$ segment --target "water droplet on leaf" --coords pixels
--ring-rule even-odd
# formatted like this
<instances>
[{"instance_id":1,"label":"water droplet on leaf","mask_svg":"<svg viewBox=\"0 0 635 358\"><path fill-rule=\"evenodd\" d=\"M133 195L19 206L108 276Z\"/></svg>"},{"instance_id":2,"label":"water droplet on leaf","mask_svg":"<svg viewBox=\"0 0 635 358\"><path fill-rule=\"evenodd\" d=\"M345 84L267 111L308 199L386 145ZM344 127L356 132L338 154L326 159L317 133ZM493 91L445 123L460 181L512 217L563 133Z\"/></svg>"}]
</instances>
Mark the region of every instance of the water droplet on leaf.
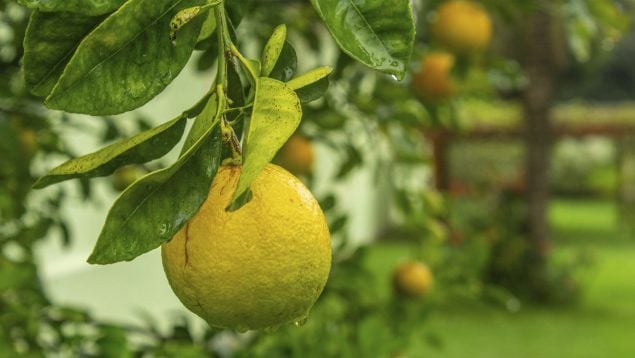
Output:
<instances>
[{"instance_id":1,"label":"water droplet on leaf","mask_svg":"<svg viewBox=\"0 0 635 358\"><path fill-rule=\"evenodd\" d=\"M161 236L165 235L167 233L169 226L169 225L164 223L164 224L161 225L159 229L159 232Z\"/></svg>"},{"instance_id":2,"label":"water droplet on leaf","mask_svg":"<svg viewBox=\"0 0 635 358\"><path fill-rule=\"evenodd\" d=\"M295 326L299 327L305 325L308 320L308 317L305 317L295 322L294 323Z\"/></svg>"}]
</instances>

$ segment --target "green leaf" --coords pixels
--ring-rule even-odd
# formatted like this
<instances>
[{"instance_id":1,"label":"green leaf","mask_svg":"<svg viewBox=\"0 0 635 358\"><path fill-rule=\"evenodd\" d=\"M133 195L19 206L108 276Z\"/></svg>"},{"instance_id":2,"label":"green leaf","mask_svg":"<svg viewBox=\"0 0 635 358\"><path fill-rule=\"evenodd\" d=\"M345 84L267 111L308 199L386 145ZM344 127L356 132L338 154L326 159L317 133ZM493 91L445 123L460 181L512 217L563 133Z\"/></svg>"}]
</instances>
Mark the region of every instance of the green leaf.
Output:
<instances>
[{"instance_id":1,"label":"green leaf","mask_svg":"<svg viewBox=\"0 0 635 358\"><path fill-rule=\"evenodd\" d=\"M346 225L348 221L348 217L345 215L339 217L332 222L329 226L330 233L333 235L343 229Z\"/></svg>"},{"instance_id":2,"label":"green leaf","mask_svg":"<svg viewBox=\"0 0 635 358\"><path fill-rule=\"evenodd\" d=\"M173 43L169 37L169 25L172 18L181 9L202 4L206 0L129 0L116 12L110 16L83 40L70 60L57 84L45 102L49 108L95 115L106 115L122 113L139 107L150 100L164 89L178 74L186 64L197 40L203 18L199 17L180 31L178 39Z\"/></svg>"},{"instance_id":3,"label":"green leaf","mask_svg":"<svg viewBox=\"0 0 635 358\"><path fill-rule=\"evenodd\" d=\"M397 0L311 0L314 7L325 23L341 49L346 53L364 64L370 67L395 76L401 80L405 74L414 45L415 29L411 1Z\"/></svg>"},{"instance_id":4,"label":"green leaf","mask_svg":"<svg viewBox=\"0 0 635 358\"><path fill-rule=\"evenodd\" d=\"M110 175L118 168L124 165L144 163L161 157L169 152L178 142L182 136L187 119L201 112L211 95L207 93L197 104L174 119L159 126L140 133L130 138L119 141L90 154L68 161L57 167L41 178L34 184L34 188L38 189L67 180L77 178L87 178Z\"/></svg>"},{"instance_id":5,"label":"green leaf","mask_svg":"<svg viewBox=\"0 0 635 358\"><path fill-rule=\"evenodd\" d=\"M260 77L261 67L260 61L256 59L247 59L246 65L250 70L250 72L254 74L258 77Z\"/></svg>"},{"instance_id":6,"label":"green leaf","mask_svg":"<svg viewBox=\"0 0 635 358\"><path fill-rule=\"evenodd\" d=\"M210 46L205 48L201 47L202 52L198 59L196 63L196 69L200 72L205 71L211 69L217 60L218 54L217 46ZM199 44L203 44L207 42L199 42Z\"/></svg>"},{"instance_id":7,"label":"green leaf","mask_svg":"<svg viewBox=\"0 0 635 358\"><path fill-rule=\"evenodd\" d=\"M316 82L309 85L296 90L296 93L300 99L301 103L307 103L311 102L320 98L325 94L329 87L330 83L329 79L330 78L326 77L321 79Z\"/></svg>"},{"instance_id":8,"label":"green leaf","mask_svg":"<svg viewBox=\"0 0 635 358\"><path fill-rule=\"evenodd\" d=\"M328 76L330 75L333 69L330 67L326 66L315 69L295 78L287 83L290 88L296 91L302 103L307 103L320 98L328 90L329 84Z\"/></svg>"},{"instance_id":9,"label":"green leaf","mask_svg":"<svg viewBox=\"0 0 635 358\"><path fill-rule=\"evenodd\" d=\"M249 82L252 88L249 98L253 98L252 96L258 81L259 77L260 77L261 65L259 60L245 58L243 57L238 57L237 59L240 65L246 74L246 78Z\"/></svg>"},{"instance_id":10,"label":"green leaf","mask_svg":"<svg viewBox=\"0 0 635 358\"><path fill-rule=\"evenodd\" d=\"M214 31L216 27L214 12L209 9L220 4L223 0L217 0L211 3L208 3L204 6L195 6L180 10L170 21L170 37L172 41L176 41L177 32L183 27L200 15L205 15L197 40L197 44L204 38L210 37Z\"/></svg>"},{"instance_id":11,"label":"green leaf","mask_svg":"<svg viewBox=\"0 0 635 358\"><path fill-rule=\"evenodd\" d=\"M297 90L301 88L305 87L329 76L333 69L328 66L323 66L310 71L291 80L286 84L293 90Z\"/></svg>"},{"instance_id":12,"label":"green leaf","mask_svg":"<svg viewBox=\"0 0 635 358\"><path fill-rule=\"evenodd\" d=\"M241 79L239 71L240 71L240 65L235 61L229 61L228 66L227 77L228 81L227 96L231 101L233 107L239 107L245 105L245 97L243 81ZM233 120L238 113L228 113L228 119Z\"/></svg>"},{"instance_id":13,"label":"green leaf","mask_svg":"<svg viewBox=\"0 0 635 358\"><path fill-rule=\"evenodd\" d=\"M170 24L170 37L172 41L176 41L176 33L184 26L199 15L201 12L201 6L195 6L184 9L180 11L171 19ZM199 35L200 38L200 32Z\"/></svg>"},{"instance_id":14,"label":"green leaf","mask_svg":"<svg viewBox=\"0 0 635 358\"><path fill-rule=\"evenodd\" d=\"M63 12L64 13L46 13L34 10L30 18L24 41L24 50L23 65L25 80L30 91L37 96L45 96L49 94L58 80L68 62L83 38L103 20L103 16L92 17Z\"/></svg>"},{"instance_id":15,"label":"green leaf","mask_svg":"<svg viewBox=\"0 0 635 358\"><path fill-rule=\"evenodd\" d=\"M114 11L120 7L127 0L18 0L18 3L30 9L45 12L68 12L92 16L107 14Z\"/></svg>"},{"instance_id":16,"label":"green leaf","mask_svg":"<svg viewBox=\"0 0 635 358\"><path fill-rule=\"evenodd\" d=\"M201 98L190 108L183 112L183 114L189 118L191 118L198 115L204 110L208 103L211 97L215 95L214 90L210 90Z\"/></svg>"},{"instance_id":17,"label":"green leaf","mask_svg":"<svg viewBox=\"0 0 635 358\"><path fill-rule=\"evenodd\" d=\"M262 55L261 61L262 65L261 70L261 76L268 77L271 73L277 63L285 43L287 32L286 26L283 24L275 28L264 49Z\"/></svg>"},{"instance_id":18,"label":"green leaf","mask_svg":"<svg viewBox=\"0 0 635 358\"><path fill-rule=\"evenodd\" d=\"M215 15L214 11L208 10L206 18L203 23L197 42L195 49L200 50L206 50L213 46L211 45L216 45L218 41L213 41L212 37L216 30L216 22Z\"/></svg>"},{"instance_id":19,"label":"green leaf","mask_svg":"<svg viewBox=\"0 0 635 358\"><path fill-rule=\"evenodd\" d=\"M228 17L230 37L236 42L236 36L234 27L236 27L241 23L242 19L246 12L246 9L251 6L251 1L239 0L225 0L225 9ZM214 11L208 11L209 13L204 23L199 36L196 47L197 50L207 50L213 47L216 47L217 43L216 39L212 37L216 29L216 21Z\"/></svg>"},{"instance_id":20,"label":"green leaf","mask_svg":"<svg viewBox=\"0 0 635 358\"><path fill-rule=\"evenodd\" d=\"M336 203L336 199L334 195L330 194L324 198L319 201L319 205L322 210L326 211L330 210L335 207Z\"/></svg>"},{"instance_id":21,"label":"green leaf","mask_svg":"<svg viewBox=\"0 0 635 358\"><path fill-rule=\"evenodd\" d=\"M183 134L187 116L179 115L179 116L159 126L126 139L114 143L97 151L81 157L70 160L57 167L41 178L34 184L34 188L40 189L59 182L80 177L89 178L109 175L123 165L144 163L167 154L173 146L177 144Z\"/></svg>"},{"instance_id":22,"label":"green leaf","mask_svg":"<svg viewBox=\"0 0 635 358\"><path fill-rule=\"evenodd\" d=\"M297 68L297 57L296 52L290 43L289 44L286 40L278 58L276 65L268 76L269 77L285 82L289 81L293 76Z\"/></svg>"},{"instance_id":23,"label":"green leaf","mask_svg":"<svg viewBox=\"0 0 635 358\"><path fill-rule=\"evenodd\" d=\"M180 156L183 156L191 147L195 145L202 136L204 136L208 129L214 125L215 116L218 106L218 98L214 93L207 101L204 108L199 114L189 132L182 149Z\"/></svg>"},{"instance_id":24,"label":"green leaf","mask_svg":"<svg viewBox=\"0 0 635 358\"><path fill-rule=\"evenodd\" d=\"M265 77L258 79L252 115L245 140L243 168L232 201L233 202L247 191L252 182L266 165L270 162L278 151L295 131L299 125L302 115L302 110L300 102L294 91L280 81Z\"/></svg>"},{"instance_id":25,"label":"green leaf","mask_svg":"<svg viewBox=\"0 0 635 358\"><path fill-rule=\"evenodd\" d=\"M341 179L348 175L354 169L362 163L362 157L358 150L352 145L348 145L346 149L346 153L347 159L341 164L338 172L335 177L338 179Z\"/></svg>"},{"instance_id":26,"label":"green leaf","mask_svg":"<svg viewBox=\"0 0 635 358\"><path fill-rule=\"evenodd\" d=\"M130 261L138 256L156 248L173 237L198 210L207 197L212 182L220 165L220 161L222 142L217 118L211 128L172 166L152 173L140 179L124 191L115 202L109 213L94 249L88 260L90 264L107 264L123 261Z\"/></svg>"}]
</instances>

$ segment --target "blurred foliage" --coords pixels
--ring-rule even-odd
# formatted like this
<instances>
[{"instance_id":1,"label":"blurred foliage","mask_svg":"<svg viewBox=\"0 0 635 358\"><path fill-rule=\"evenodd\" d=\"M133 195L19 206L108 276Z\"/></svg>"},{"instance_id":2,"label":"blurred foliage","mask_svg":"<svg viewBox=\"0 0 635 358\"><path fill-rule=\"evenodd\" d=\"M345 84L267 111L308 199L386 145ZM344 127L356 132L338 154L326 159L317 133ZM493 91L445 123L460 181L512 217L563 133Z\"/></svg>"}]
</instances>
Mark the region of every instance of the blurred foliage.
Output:
<instances>
[{"instance_id":1,"label":"blurred foliage","mask_svg":"<svg viewBox=\"0 0 635 358\"><path fill-rule=\"evenodd\" d=\"M613 140L596 137L581 139L570 139L561 141L557 146L552 161L552 168L551 181L555 193L562 196L600 196L610 198L615 197L616 192L620 189L618 179L619 164L617 161L616 144L619 140Z\"/></svg>"},{"instance_id":2,"label":"blurred foliage","mask_svg":"<svg viewBox=\"0 0 635 358\"><path fill-rule=\"evenodd\" d=\"M527 209L524 200L522 188L512 185L497 191L488 191L487 195L475 194L454 197L451 201L451 216L449 220L453 233L454 249L448 254L448 262L453 263L457 271L465 274L456 276L471 284L464 286L472 289L464 293L502 306L511 311L520 310L522 302L529 302L545 304L572 304L579 298L581 288L577 278L581 268L588 266L590 260L582 253L569 262L548 262L544 265L537 265L525 236L527 229L525 218ZM466 271L471 275L465 276Z\"/></svg>"},{"instance_id":3,"label":"blurred foliage","mask_svg":"<svg viewBox=\"0 0 635 358\"><path fill-rule=\"evenodd\" d=\"M580 98L592 101L612 103L616 102L633 100L635 91L634 85L635 81L635 71L629 59L635 55L635 29L631 28L627 34L618 43L609 45L615 49L603 56L596 57L584 65L573 66L564 74L561 92L559 96L561 100L568 100L574 98Z\"/></svg>"},{"instance_id":4,"label":"blurred foliage","mask_svg":"<svg viewBox=\"0 0 635 358\"><path fill-rule=\"evenodd\" d=\"M635 138L626 138L618 142L616 153L619 170L617 174L620 187L618 194L619 223L631 232L635 232L635 186L627 184L635 182Z\"/></svg>"},{"instance_id":5,"label":"blurred foliage","mask_svg":"<svg viewBox=\"0 0 635 358\"><path fill-rule=\"evenodd\" d=\"M63 137L61 128L72 129L87 133L94 133L94 127L85 127L79 120L63 115L55 115L43 108L40 101L29 94L25 88L19 66L22 50L22 39L29 14L16 4L0 0L0 149L2 161L0 168L0 327L0 356L10 357L18 355L35 356L111 356L116 357L133 356L134 352L127 343L128 329L96 321L85 311L72 307L59 306L49 300L41 282L34 250L36 244L46 238L59 236L63 246L70 246L72 237L68 220L61 208L71 194L66 188L59 188L42 195L31 194L31 186L40 174L33 168L42 167L38 163L74 157ZM111 118L104 118L97 139L105 143L129 133L126 127ZM89 181L78 181L78 191L84 200L92 200L93 192ZM146 119L136 118L131 121L137 128L148 128ZM154 334L155 339L162 342L169 340Z\"/></svg>"}]
</instances>

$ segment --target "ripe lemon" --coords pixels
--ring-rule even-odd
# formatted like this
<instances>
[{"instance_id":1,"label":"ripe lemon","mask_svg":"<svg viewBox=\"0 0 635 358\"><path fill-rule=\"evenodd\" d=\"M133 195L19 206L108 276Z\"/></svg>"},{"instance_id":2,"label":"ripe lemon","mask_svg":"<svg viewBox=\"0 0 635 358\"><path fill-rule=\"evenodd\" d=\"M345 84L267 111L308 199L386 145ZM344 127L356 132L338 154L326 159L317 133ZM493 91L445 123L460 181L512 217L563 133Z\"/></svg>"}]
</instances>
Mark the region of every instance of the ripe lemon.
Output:
<instances>
[{"instance_id":1,"label":"ripe lemon","mask_svg":"<svg viewBox=\"0 0 635 358\"><path fill-rule=\"evenodd\" d=\"M331 266L331 241L325 218L316 200L307 188L294 176L280 167L268 164L251 185L252 199L236 212L225 211L235 190L241 166L224 166L219 169L206 200L195 216L168 242L162 246L163 266L171 286L177 296L186 307L207 321L211 326L232 328L241 331L274 327L284 324L304 321L325 286Z\"/></svg>"},{"instance_id":2,"label":"ripe lemon","mask_svg":"<svg viewBox=\"0 0 635 358\"><path fill-rule=\"evenodd\" d=\"M413 297L423 297L430 289L433 283L433 276L427 265L417 261L409 261L398 266L393 273L393 284L396 291L400 294Z\"/></svg>"},{"instance_id":3,"label":"ripe lemon","mask_svg":"<svg viewBox=\"0 0 635 358\"><path fill-rule=\"evenodd\" d=\"M462 54L478 52L486 49L491 40L492 34L492 22L486 10L479 4L473 1L453 0L442 4L438 9L436 19L432 24L432 34L436 40L453 51Z\"/></svg>"},{"instance_id":4,"label":"ripe lemon","mask_svg":"<svg viewBox=\"0 0 635 358\"><path fill-rule=\"evenodd\" d=\"M422 58L419 71L414 74L412 82L412 86L416 94L423 100L427 102L437 102L449 99L455 95L456 91L456 86L452 78L451 73L455 62L455 58L452 54L445 52L434 52Z\"/></svg>"},{"instance_id":5,"label":"ripe lemon","mask_svg":"<svg viewBox=\"0 0 635 358\"><path fill-rule=\"evenodd\" d=\"M313 168L314 158L314 152L312 143L305 137L295 133L281 149L278 155L278 160L281 166L288 170L295 175L306 175L311 174Z\"/></svg>"}]
</instances>

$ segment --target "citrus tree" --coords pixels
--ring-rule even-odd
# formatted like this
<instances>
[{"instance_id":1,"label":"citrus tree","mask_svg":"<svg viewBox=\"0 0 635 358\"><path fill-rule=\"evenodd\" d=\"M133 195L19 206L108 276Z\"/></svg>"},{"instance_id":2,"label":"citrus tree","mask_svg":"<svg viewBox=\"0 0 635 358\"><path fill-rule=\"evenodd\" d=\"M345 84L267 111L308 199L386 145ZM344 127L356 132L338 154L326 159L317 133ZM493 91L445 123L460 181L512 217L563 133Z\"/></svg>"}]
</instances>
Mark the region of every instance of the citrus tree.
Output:
<instances>
[{"instance_id":1,"label":"citrus tree","mask_svg":"<svg viewBox=\"0 0 635 358\"><path fill-rule=\"evenodd\" d=\"M422 182L411 184L428 165L427 147L421 136L422 127L434 129L447 125L443 118L454 116L472 67L496 67L488 50L493 31L491 13L516 20L537 8L525 1L333 1L143 0L69 1L19 0L32 13L24 37L23 73L31 104L44 103L49 109L93 115L96 122L110 123L107 116L129 112L149 102L172 82L196 51L198 69L217 73L208 91L192 99L192 106L154 128L145 128L98 151L71 160L51 170L34 184L39 189L73 178L85 184L95 177L113 175L115 189L122 191L110 210L88 262L103 265L129 260L162 246L163 264L171 286L184 305L212 325L204 337L207 341L222 327L271 330L288 323L301 324L322 292L322 300L314 307L319 319L309 320L301 330L285 326L274 335L256 333L246 345L245 356L299 355L310 350L317 355L391 355L404 349L413 324L428 307L416 300L429 294L436 266L443 265L442 275L453 275L452 263L435 256L435 250L449 235L441 197ZM314 156L312 142L332 147L339 158L335 176L341 180L369 157L376 159L375 176L390 180L399 214L399 231L422 245L412 255L417 262L405 263L394 272L395 295L388 304L375 298L370 276L362 266L366 250L346 247L346 240L334 241L333 266L331 270L331 237L343 236L347 218L330 192L315 198L294 175L304 179L310 189ZM158 354L194 340L186 324L177 324L172 338L151 332L161 347L146 348ZM96 324L113 349L124 349L122 336L136 330ZM185 139L175 162L159 167L149 163L164 156ZM320 66L322 53L332 51L335 67ZM391 343L378 344L376 336L391 337ZM303 46L297 54L292 44L300 37ZM307 68L307 57L316 60L318 68ZM321 36L322 26L331 33L327 42ZM414 12L419 18L415 48ZM269 163L274 160L295 175ZM192 354L205 354L199 345ZM328 49L328 40L339 48ZM411 52L418 58L410 64Z\"/></svg>"},{"instance_id":2,"label":"citrus tree","mask_svg":"<svg viewBox=\"0 0 635 358\"><path fill-rule=\"evenodd\" d=\"M186 306L216 326L244 329L266 328L303 319L323 288L330 266L330 242L324 218L314 198L291 174L268 164L296 129L302 117L302 104L318 99L328 86L329 67L320 67L297 76L294 50L286 40L286 26L277 26L257 59L248 58L239 50L240 39L234 31L244 16L249 16L250 2L191 0L181 1L117 0L88 3L81 2L24 0L19 3L33 10L24 39L23 69L26 85L33 94L42 97L47 108L97 116L120 114L138 108L162 92L183 68L195 49L204 49L216 62L216 77L209 90L175 118L94 152L63 163L39 179L34 186L39 189L70 179L83 179L109 175L123 166L145 163L164 156L180 141L189 119L195 119L175 163L147 174L128 186L114 202L88 262L95 264L109 264L132 259L162 245L165 270L174 290ZM401 78L405 75L414 40L414 24L409 1L348 3L315 0L311 3L342 50L354 59L374 69ZM219 279L213 271L224 277L228 286L216 285L218 292L208 292L197 283ZM211 237L218 237L220 246L190 251L192 245L209 243ZM275 293L290 289L296 293L275 300ZM231 269L248 269L231 279ZM272 241L252 241L270 235ZM249 272L248 262L257 271ZM279 237L289 237L287 245Z\"/></svg>"}]
</instances>

